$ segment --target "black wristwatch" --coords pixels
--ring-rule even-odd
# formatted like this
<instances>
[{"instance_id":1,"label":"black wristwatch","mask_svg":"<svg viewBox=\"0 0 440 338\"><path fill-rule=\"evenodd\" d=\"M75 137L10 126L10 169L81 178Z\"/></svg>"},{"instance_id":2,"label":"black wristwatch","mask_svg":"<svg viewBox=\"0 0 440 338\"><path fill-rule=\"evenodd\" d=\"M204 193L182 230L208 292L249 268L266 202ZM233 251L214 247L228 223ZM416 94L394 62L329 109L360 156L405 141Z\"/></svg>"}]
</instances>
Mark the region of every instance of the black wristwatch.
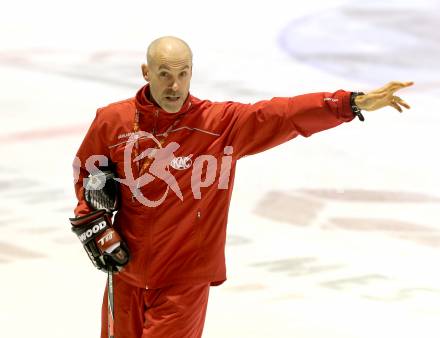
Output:
<instances>
[{"instance_id":1,"label":"black wristwatch","mask_svg":"<svg viewBox=\"0 0 440 338\"><path fill-rule=\"evenodd\" d=\"M356 97L361 95L365 95L365 93L363 92L352 92L350 98L350 104L354 115L358 117L360 121L364 121L365 119L361 112L361 110L355 103L355 99Z\"/></svg>"}]
</instances>

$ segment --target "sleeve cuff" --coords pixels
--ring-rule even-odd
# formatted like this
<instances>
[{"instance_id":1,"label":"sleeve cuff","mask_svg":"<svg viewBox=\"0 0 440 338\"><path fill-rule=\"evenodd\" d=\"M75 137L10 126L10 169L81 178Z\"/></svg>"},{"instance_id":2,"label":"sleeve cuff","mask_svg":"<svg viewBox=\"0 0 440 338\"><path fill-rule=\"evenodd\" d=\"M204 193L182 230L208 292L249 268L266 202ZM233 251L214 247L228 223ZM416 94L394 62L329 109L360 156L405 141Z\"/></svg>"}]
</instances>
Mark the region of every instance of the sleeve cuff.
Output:
<instances>
[{"instance_id":1,"label":"sleeve cuff","mask_svg":"<svg viewBox=\"0 0 440 338\"><path fill-rule=\"evenodd\" d=\"M356 116L357 115L353 112L350 100L352 92L342 91L342 90L338 92L339 100L339 101L341 105L339 108L340 115L339 118L345 122L349 122L353 120Z\"/></svg>"}]
</instances>

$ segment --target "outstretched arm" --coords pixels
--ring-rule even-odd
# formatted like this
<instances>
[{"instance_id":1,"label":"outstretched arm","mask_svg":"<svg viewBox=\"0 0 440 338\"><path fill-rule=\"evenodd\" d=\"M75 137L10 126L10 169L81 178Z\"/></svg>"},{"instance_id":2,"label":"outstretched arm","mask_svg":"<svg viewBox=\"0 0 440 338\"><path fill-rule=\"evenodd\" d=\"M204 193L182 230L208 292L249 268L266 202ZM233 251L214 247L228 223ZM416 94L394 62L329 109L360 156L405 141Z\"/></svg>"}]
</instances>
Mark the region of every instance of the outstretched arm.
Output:
<instances>
[{"instance_id":1,"label":"outstretched arm","mask_svg":"<svg viewBox=\"0 0 440 338\"><path fill-rule=\"evenodd\" d=\"M367 93L364 95L360 95L355 98L355 103L359 109L369 111L373 111L388 106L390 106L401 112L403 111L402 108L410 109L410 107L405 101L394 94L399 90L411 86L415 83L413 82L402 82L392 81L382 87Z\"/></svg>"}]
</instances>

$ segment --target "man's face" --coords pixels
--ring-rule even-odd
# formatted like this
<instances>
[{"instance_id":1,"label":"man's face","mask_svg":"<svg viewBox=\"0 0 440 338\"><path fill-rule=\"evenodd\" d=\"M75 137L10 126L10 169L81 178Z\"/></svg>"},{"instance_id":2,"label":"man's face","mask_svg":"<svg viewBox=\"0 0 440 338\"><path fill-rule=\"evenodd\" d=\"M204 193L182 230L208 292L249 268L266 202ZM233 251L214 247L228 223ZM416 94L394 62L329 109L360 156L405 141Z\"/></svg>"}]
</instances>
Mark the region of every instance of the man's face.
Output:
<instances>
[{"instance_id":1,"label":"man's face","mask_svg":"<svg viewBox=\"0 0 440 338\"><path fill-rule=\"evenodd\" d=\"M150 85L150 91L153 98L161 108L170 113L175 113L179 111L184 103L188 95L190 86L190 82L192 74L192 67L191 58L188 56L184 56L180 58L160 57L151 64L146 67L147 79Z\"/></svg>"}]
</instances>

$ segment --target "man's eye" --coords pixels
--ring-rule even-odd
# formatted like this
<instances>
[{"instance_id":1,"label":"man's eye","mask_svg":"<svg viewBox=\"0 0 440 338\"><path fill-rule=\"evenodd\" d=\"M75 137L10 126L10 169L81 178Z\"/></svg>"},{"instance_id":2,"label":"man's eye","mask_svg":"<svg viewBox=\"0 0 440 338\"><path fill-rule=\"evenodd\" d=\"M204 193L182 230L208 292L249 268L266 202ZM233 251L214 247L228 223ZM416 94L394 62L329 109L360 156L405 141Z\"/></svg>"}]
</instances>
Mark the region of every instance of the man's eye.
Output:
<instances>
[{"instance_id":1,"label":"man's eye","mask_svg":"<svg viewBox=\"0 0 440 338\"><path fill-rule=\"evenodd\" d=\"M185 71L183 72L181 72L180 75L182 77L186 77L187 76L187 72Z\"/></svg>"},{"instance_id":2,"label":"man's eye","mask_svg":"<svg viewBox=\"0 0 440 338\"><path fill-rule=\"evenodd\" d=\"M167 77L168 74L166 72L162 72L158 74L160 75L158 76L163 77Z\"/></svg>"}]
</instances>

